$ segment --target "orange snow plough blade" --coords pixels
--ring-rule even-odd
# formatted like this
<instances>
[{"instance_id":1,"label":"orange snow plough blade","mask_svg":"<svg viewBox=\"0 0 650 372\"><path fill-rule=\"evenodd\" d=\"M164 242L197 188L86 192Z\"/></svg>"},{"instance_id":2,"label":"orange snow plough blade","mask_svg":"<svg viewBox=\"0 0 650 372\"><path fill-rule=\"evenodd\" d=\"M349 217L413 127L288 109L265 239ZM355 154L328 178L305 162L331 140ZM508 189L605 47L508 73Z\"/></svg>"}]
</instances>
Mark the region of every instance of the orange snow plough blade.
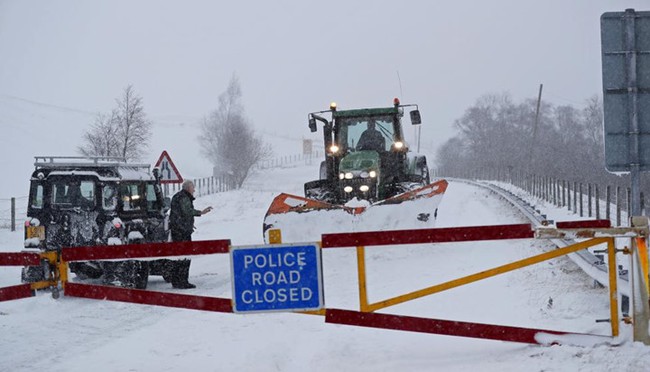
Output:
<instances>
[{"instance_id":1,"label":"orange snow plough blade","mask_svg":"<svg viewBox=\"0 0 650 372\"><path fill-rule=\"evenodd\" d=\"M338 205L288 194L280 194L274 199L265 216L263 229L265 242L269 242L268 231L272 229L281 229L283 242L295 242L320 241L320 234L327 233L424 228L430 228L434 227L437 208L448 185L447 180L440 180L428 185L402 193L390 198L372 204L368 203L364 206L354 206Z\"/></svg>"}]
</instances>

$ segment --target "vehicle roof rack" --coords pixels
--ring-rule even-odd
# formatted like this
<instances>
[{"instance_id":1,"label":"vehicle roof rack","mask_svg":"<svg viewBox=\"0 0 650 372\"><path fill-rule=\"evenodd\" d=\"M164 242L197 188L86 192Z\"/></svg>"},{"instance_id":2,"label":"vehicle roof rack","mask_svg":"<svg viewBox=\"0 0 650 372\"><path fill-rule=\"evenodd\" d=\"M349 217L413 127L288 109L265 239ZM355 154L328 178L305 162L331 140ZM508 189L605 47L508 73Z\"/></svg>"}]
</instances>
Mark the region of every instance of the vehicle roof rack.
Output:
<instances>
[{"instance_id":1,"label":"vehicle roof rack","mask_svg":"<svg viewBox=\"0 0 650 372\"><path fill-rule=\"evenodd\" d=\"M143 168L150 169L150 164L142 163L127 163L125 157L93 156L35 156L35 162L34 164L36 168L43 167L54 168L58 167L62 168L71 167L120 167Z\"/></svg>"}]
</instances>

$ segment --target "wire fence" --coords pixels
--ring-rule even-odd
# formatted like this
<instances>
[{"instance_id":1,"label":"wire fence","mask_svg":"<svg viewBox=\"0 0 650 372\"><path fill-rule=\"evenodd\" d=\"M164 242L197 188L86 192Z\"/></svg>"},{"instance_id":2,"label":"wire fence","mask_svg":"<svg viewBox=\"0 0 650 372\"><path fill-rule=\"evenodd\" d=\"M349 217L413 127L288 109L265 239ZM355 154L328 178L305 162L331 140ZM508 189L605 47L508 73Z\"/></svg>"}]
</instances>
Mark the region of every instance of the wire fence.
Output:
<instances>
[{"instance_id":1,"label":"wire fence","mask_svg":"<svg viewBox=\"0 0 650 372\"><path fill-rule=\"evenodd\" d=\"M18 221L23 221L28 217L26 216L28 196L20 196L22 197L0 198L0 229L10 229L14 232L17 228Z\"/></svg>"},{"instance_id":2,"label":"wire fence","mask_svg":"<svg viewBox=\"0 0 650 372\"><path fill-rule=\"evenodd\" d=\"M469 172L447 171L443 169L433 169L430 173L436 177L449 177L481 181L492 181L505 183L517 187L539 201L543 201L558 207L565 208L574 214L584 217L599 219L608 219L616 226L629 226L628 212L631 208L631 188L593 183L585 183L567 179L509 171L508 169L489 169ZM648 215L644 196L641 192L641 209L644 216Z\"/></svg>"},{"instance_id":3,"label":"wire fence","mask_svg":"<svg viewBox=\"0 0 650 372\"><path fill-rule=\"evenodd\" d=\"M27 219L27 212L28 196L19 196L21 197L0 198L0 229L10 229L12 232L19 228L18 221L23 221ZM237 184L231 176L225 175L199 178L192 179L195 185L195 196L203 196L233 190L237 188ZM322 151L316 151L309 154L298 154L281 156L259 162L254 168L254 170L261 170L273 168L278 168L294 166L305 164L310 165L319 160L323 155ZM179 184L165 184L163 188L165 196L170 196L179 191L182 186Z\"/></svg>"}]
</instances>

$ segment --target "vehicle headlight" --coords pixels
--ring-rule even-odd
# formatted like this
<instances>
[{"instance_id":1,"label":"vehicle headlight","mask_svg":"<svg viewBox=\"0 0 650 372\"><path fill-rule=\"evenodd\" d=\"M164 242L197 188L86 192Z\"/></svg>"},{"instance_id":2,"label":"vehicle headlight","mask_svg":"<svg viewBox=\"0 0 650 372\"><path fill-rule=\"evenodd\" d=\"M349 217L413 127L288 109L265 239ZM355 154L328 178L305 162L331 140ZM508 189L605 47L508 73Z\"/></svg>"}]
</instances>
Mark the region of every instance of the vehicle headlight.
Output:
<instances>
[{"instance_id":1,"label":"vehicle headlight","mask_svg":"<svg viewBox=\"0 0 650 372\"><path fill-rule=\"evenodd\" d=\"M403 142L399 141L395 142L394 145L395 149L399 149L398 150L403 148L404 146Z\"/></svg>"},{"instance_id":2,"label":"vehicle headlight","mask_svg":"<svg viewBox=\"0 0 650 372\"><path fill-rule=\"evenodd\" d=\"M369 186L367 185L361 185L359 189L359 190L363 192L367 192L369 190Z\"/></svg>"},{"instance_id":3,"label":"vehicle headlight","mask_svg":"<svg viewBox=\"0 0 650 372\"><path fill-rule=\"evenodd\" d=\"M340 173L339 175L339 179L343 180L345 175L343 174L345 173Z\"/></svg>"},{"instance_id":4,"label":"vehicle headlight","mask_svg":"<svg viewBox=\"0 0 650 372\"><path fill-rule=\"evenodd\" d=\"M347 172L344 177L346 178L344 179L352 179L354 177L353 173L349 172Z\"/></svg>"},{"instance_id":5,"label":"vehicle headlight","mask_svg":"<svg viewBox=\"0 0 650 372\"><path fill-rule=\"evenodd\" d=\"M365 171L364 171L360 173L360 177L363 178L367 178L369 177L369 173Z\"/></svg>"},{"instance_id":6,"label":"vehicle headlight","mask_svg":"<svg viewBox=\"0 0 650 372\"><path fill-rule=\"evenodd\" d=\"M375 178L377 175L376 171L372 170L369 172L369 176L372 178Z\"/></svg>"},{"instance_id":7,"label":"vehicle headlight","mask_svg":"<svg viewBox=\"0 0 650 372\"><path fill-rule=\"evenodd\" d=\"M352 192L353 188L350 186L345 186L344 189L345 192L348 193Z\"/></svg>"},{"instance_id":8,"label":"vehicle headlight","mask_svg":"<svg viewBox=\"0 0 650 372\"><path fill-rule=\"evenodd\" d=\"M332 145L330 148L330 152L334 154L338 152L339 151L339 147L336 145Z\"/></svg>"}]
</instances>

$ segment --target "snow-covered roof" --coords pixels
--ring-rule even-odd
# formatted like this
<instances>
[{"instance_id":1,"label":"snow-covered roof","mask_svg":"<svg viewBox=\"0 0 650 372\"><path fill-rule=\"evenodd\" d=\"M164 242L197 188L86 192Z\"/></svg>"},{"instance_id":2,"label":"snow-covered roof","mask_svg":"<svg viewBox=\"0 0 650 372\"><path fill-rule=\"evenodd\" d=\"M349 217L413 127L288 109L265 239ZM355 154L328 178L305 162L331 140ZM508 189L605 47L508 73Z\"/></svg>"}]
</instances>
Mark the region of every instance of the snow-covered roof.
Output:
<instances>
[{"instance_id":1,"label":"snow-covered roof","mask_svg":"<svg viewBox=\"0 0 650 372\"><path fill-rule=\"evenodd\" d=\"M50 170L47 176L63 176L78 175L94 176L101 180L119 181L120 180L153 180L154 178L151 172L151 165L142 163L126 163L123 158L103 157L67 157L45 156L36 156L34 164L37 170Z\"/></svg>"}]
</instances>

